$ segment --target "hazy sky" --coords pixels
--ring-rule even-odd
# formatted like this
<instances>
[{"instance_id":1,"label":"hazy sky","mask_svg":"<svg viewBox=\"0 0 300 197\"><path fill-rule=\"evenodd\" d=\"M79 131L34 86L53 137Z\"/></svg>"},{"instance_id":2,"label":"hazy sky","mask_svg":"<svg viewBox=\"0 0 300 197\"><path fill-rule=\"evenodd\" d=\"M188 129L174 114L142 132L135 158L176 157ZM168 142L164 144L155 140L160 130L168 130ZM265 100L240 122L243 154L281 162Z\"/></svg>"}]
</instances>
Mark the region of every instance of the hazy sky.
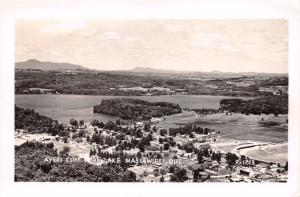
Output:
<instances>
[{"instance_id":1,"label":"hazy sky","mask_svg":"<svg viewBox=\"0 0 300 197\"><path fill-rule=\"evenodd\" d=\"M42 61L64 62L78 64L90 68L101 70L131 69L138 66L165 69L192 71L211 71L215 70L229 72L261 72L288 73L288 23L283 20L88 20L84 21L38 20L17 20L16 25L16 61L25 61L29 59L36 59Z\"/></svg>"}]
</instances>

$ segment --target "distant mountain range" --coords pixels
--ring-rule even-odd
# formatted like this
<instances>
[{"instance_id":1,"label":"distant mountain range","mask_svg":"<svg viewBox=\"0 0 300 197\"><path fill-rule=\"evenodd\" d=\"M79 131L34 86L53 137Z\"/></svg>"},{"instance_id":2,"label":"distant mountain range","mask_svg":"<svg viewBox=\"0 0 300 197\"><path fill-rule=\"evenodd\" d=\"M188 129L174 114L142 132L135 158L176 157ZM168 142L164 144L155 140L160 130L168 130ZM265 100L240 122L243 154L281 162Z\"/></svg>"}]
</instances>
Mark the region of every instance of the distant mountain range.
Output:
<instances>
[{"instance_id":1,"label":"distant mountain range","mask_svg":"<svg viewBox=\"0 0 300 197\"><path fill-rule=\"evenodd\" d=\"M15 64L15 68L18 69L35 69L47 71L52 70L58 71L67 70L80 70L90 72L107 72L130 73L143 74L141 75L148 74L156 74L160 75L173 74L181 75L179 74L186 75L204 75L202 74L209 75L244 75L248 76L261 75L284 76L286 76L289 74L285 73L280 74L274 73L267 73L245 72L239 73L231 72L213 71L209 72L193 71L187 71L171 70L159 69L147 67L136 67L132 69L126 70L101 70L89 69L85 67L79 65L67 63L56 63L48 61L44 62L33 59L32 59L22 62L16 62Z\"/></svg>"},{"instance_id":2,"label":"distant mountain range","mask_svg":"<svg viewBox=\"0 0 300 197\"><path fill-rule=\"evenodd\" d=\"M190 73L204 73L217 74L224 73L221 71L212 71L208 72L198 71L188 71L176 70L172 70L158 69L147 67L136 67L134 68L126 71L130 72L134 72L147 73L174 73L178 74L183 73L185 74Z\"/></svg>"},{"instance_id":3,"label":"distant mountain range","mask_svg":"<svg viewBox=\"0 0 300 197\"><path fill-rule=\"evenodd\" d=\"M237 75L242 76L240 75L251 76L262 76L266 75L277 76L287 76L287 73L267 73L249 72L242 72L238 73L234 72L225 72L216 70L212 71L205 72L203 71L187 71L171 70L157 69L146 67L135 67L135 68L128 70L125 71L127 72L140 73L144 73L163 74L173 74L192 75L204 75L202 74L209 75L229 75L229 76L233 75L233 76Z\"/></svg>"},{"instance_id":4,"label":"distant mountain range","mask_svg":"<svg viewBox=\"0 0 300 197\"><path fill-rule=\"evenodd\" d=\"M183 71L173 71L161 69L157 69L148 67L136 67L134 68L126 71L133 72L149 73L178 73Z\"/></svg>"},{"instance_id":5,"label":"distant mountain range","mask_svg":"<svg viewBox=\"0 0 300 197\"><path fill-rule=\"evenodd\" d=\"M79 65L67 63L57 63L46 61L47 62L43 62L33 59L31 59L24 62L19 62L15 63L15 68L18 69L35 69L48 71L51 70L88 70L88 69Z\"/></svg>"}]
</instances>

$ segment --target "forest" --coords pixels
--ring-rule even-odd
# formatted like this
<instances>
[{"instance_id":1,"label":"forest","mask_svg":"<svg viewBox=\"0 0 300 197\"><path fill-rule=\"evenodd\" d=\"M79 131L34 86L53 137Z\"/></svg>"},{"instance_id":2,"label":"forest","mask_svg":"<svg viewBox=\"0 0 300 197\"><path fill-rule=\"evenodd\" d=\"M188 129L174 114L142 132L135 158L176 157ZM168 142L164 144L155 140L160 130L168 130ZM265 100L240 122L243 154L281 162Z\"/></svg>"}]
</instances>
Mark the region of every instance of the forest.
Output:
<instances>
[{"instance_id":1,"label":"forest","mask_svg":"<svg viewBox=\"0 0 300 197\"><path fill-rule=\"evenodd\" d=\"M63 124L59 124L57 120L54 120L48 117L41 115L33 110L34 109L24 109L20 107L16 106L15 107L15 129L24 129L26 132L31 133L48 133L52 135L59 135L63 134L64 128Z\"/></svg>"},{"instance_id":2,"label":"forest","mask_svg":"<svg viewBox=\"0 0 300 197\"><path fill-rule=\"evenodd\" d=\"M19 146L15 146L15 181L18 182L84 182L132 182L136 181L136 176L134 173L127 170L116 164L99 166L90 164L82 160L74 162L68 162L64 159L60 162L51 162L45 161L45 157L54 157L65 158L69 157L69 148L65 146L62 151L59 152L54 148L53 143L46 144L38 142L26 142Z\"/></svg>"},{"instance_id":3,"label":"forest","mask_svg":"<svg viewBox=\"0 0 300 197\"><path fill-rule=\"evenodd\" d=\"M111 115L115 115L119 117L124 119L143 120L149 120L153 117L160 117L180 113L182 112L181 107L177 104L170 103L166 102L150 102L138 99L114 98L116 99L103 99L99 105L94 106L94 113L102 113Z\"/></svg>"},{"instance_id":4,"label":"forest","mask_svg":"<svg viewBox=\"0 0 300 197\"><path fill-rule=\"evenodd\" d=\"M71 72L53 71L31 70L22 70L16 69L15 76L15 94L35 94L35 92L29 91L29 88L40 88L51 89L56 94L100 95L116 95L121 96L134 95L138 96L148 94L155 95L178 94L199 95L213 95L236 96L255 96L270 95L273 93L259 91L259 87L278 86L288 86L288 76L279 76L267 75L263 76L258 74L245 76L241 73L236 77L229 77L225 74L220 77L220 75L211 75L207 76L208 73L199 73L192 76L183 74L177 75L173 74L155 75L151 73L147 74L134 73L130 72L98 71L77 71ZM172 91L156 91L124 90L121 88L140 87L145 87L146 84L149 87L159 87L168 88ZM179 88L183 91L176 92Z\"/></svg>"},{"instance_id":5,"label":"forest","mask_svg":"<svg viewBox=\"0 0 300 197\"><path fill-rule=\"evenodd\" d=\"M30 88L42 88L53 89L57 92L61 94L68 94L91 95L118 95L123 96L130 95L134 95L138 96L144 94L144 92L140 91L133 90L123 91L118 88L125 87L135 87L140 86L144 84L151 84L151 86L168 87L173 86L179 88L183 87L187 80L181 80L165 78L154 76L140 76L129 74L124 73L120 74L113 72L80 72L68 73L57 71L42 71L20 70L16 70L15 94L24 94L24 91Z\"/></svg>"},{"instance_id":6,"label":"forest","mask_svg":"<svg viewBox=\"0 0 300 197\"><path fill-rule=\"evenodd\" d=\"M249 114L261 115L262 114L272 114L276 115L281 114L287 114L288 112L288 96L266 96L262 97L259 97L252 100L244 101L246 100L238 99L222 99L220 102L220 110L224 110L232 112L240 113L248 115Z\"/></svg>"}]
</instances>

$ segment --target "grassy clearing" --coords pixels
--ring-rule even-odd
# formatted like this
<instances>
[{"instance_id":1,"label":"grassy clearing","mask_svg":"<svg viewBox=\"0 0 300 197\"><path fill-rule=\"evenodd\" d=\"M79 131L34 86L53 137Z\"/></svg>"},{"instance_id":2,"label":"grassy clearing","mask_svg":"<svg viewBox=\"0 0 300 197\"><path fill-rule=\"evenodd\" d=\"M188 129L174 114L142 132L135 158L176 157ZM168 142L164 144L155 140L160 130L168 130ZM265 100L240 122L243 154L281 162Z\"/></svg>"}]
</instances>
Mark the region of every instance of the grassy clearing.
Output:
<instances>
[{"instance_id":1,"label":"grassy clearing","mask_svg":"<svg viewBox=\"0 0 300 197\"><path fill-rule=\"evenodd\" d=\"M253 150L246 152L246 155L250 156L251 158L255 158L261 160L269 161L274 162L285 163L288 159L288 144L283 144L281 145L273 146L262 148L255 150Z\"/></svg>"},{"instance_id":2,"label":"grassy clearing","mask_svg":"<svg viewBox=\"0 0 300 197\"><path fill-rule=\"evenodd\" d=\"M198 125L202 127L212 128L221 131L220 137L231 139L245 140L249 140L269 142L280 142L288 140L288 130L286 122L287 118L287 115L279 115L277 118L273 115L246 115L235 113L228 115L224 114L202 115L196 115L192 112L183 112L183 113L165 117L165 120L159 123L158 125L164 128L179 127L190 123Z\"/></svg>"}]
</instances>

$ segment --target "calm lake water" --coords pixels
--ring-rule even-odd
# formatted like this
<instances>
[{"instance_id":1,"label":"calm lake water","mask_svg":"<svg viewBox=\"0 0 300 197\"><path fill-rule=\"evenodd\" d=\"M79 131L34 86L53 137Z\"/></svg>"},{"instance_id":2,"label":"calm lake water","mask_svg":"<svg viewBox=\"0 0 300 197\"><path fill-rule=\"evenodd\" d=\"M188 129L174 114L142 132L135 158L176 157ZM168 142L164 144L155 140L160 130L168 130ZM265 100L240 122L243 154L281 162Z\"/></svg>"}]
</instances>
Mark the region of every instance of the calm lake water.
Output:
<instances>
[{"instance_id":1,"label":"calm lake water","mask_svg":"<svg viewBox=\"0 0 300 197\"><path fill-rule=\"evenodd\" d=\"M94 119L97 119L101 121L115 120L117 117L103 114L93 114L93 106L100 103L102 99L115 98L136 98L154 102L155 101L163 101L168 102L175 103L179 104L182 108L219 108L219 100L226 98L231 98L233 97L219 96L195 95L177 95L155 96L104 96L98 95L94 96L86 95L15 95L15 101L16 105L25 108L32 108L37 112L43 115L48 116L61 122L62 123L69 123L70 118L74 118L78 120L90 121ZM248 97L243 99L249 99Z\"/></svg>"}]
</instances>

